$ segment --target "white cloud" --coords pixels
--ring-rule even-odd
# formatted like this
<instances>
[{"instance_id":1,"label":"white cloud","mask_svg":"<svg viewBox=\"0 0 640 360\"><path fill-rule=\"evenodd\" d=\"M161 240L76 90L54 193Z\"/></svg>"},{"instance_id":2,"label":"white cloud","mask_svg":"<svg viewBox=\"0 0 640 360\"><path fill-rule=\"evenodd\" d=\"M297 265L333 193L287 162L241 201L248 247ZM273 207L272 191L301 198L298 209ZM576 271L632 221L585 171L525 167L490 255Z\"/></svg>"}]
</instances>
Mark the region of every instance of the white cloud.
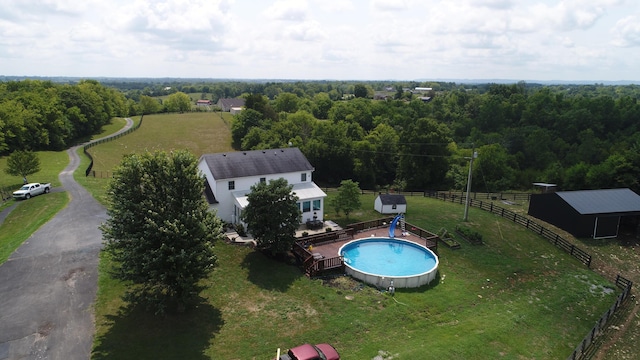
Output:
<instances>
[{"instance_id":1,"label":"white cloud","mask_svg":"<svg viewBox=\"0 0 640 360\"><path fill-rule=\"evenodd\" d=\"M372 0L372 7L377 10L382 11L400 11L408 9L408 4L406 0Z\"/></svg>"},{"instance_id":2,"label":"white cloud","mask_svg":"<svg viewBox=\"0 0 640 360\"><path fill-rule=\"evenodd\" d=\"M640 3L634 0L458 0L435 0L427 2L420 0L268 0L262 1L202 0L26 0L0 0L0 68L4 74L37 75L203 77L395 79L448 78L583 79L599 75L599 79L637 77L636 63L640 42Z\"/></svg>"},{"instance_id":3,"label":"white cloud","mask_svg":"<svg viewBox=\"0 0 640 360\"><path fill-rule=\"evenodd\" d=\"M304 21L308 15L308 4L306 0L278 0L264 11L269 19L285 21Z\"/></svg>"},{"instance_id":4,"label":"white cloud","mask_svg":"<svg viewBox=\"0 0 640 360\"><path fill-rule=\"evenodd\" d=\"M640 46L640 16L632 15L624 18L618 21L615 26L612 30L613 38L613 44L617 46L624 47L631 47Z\"/></svg>"}]
</instances>

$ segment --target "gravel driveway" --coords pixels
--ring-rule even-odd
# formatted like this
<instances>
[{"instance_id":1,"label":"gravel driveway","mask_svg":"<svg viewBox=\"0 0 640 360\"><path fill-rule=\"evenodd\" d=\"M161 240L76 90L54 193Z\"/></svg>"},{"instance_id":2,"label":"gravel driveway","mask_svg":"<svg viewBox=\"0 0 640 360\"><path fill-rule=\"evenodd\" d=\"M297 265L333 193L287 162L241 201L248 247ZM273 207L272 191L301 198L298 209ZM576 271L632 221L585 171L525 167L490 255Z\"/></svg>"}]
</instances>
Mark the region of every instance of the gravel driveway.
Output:
<instances>
[{"instance_id":1,"label":"gravel driveway","mask_svg":"<svg viewBox=\"0 0 640 360\"><path fill-rule=\"evenodd\" d=\"M80 160L76 153L78 146L68 150L70 163L59 176L62 186L70 195L70 203L23 243L0 268L0 359L90 359L94 330L93 305L96 296L98 256L103 236L97 227L107 219L106 210L82 187L73 180L73 171L78 167ZM132 120L127 118L127 125L121 132L132 126Z\"/></svg>"}]
</instances>

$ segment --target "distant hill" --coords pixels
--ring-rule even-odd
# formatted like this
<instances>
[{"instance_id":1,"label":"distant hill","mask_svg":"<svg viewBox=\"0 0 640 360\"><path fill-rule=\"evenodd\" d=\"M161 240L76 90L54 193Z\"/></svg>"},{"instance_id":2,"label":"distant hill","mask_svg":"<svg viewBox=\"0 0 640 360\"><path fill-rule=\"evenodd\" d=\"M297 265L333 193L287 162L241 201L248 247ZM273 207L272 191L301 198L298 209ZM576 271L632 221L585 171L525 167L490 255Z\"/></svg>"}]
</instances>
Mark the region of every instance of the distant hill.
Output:
<instances>
[{"instance_id":1,"label":"distant hill","mask_svg":"<svg viewBox=\"0 0 640 360\"><path fill-rule=\"evenodd\" d=\"M209 82L213 83L220 82L236 82L257 83L276 82L280 83L293 82L319 82L334 81L357 82L379 82L384 80L345 80L333 79L317 80L295 79L246 79L202 78L173 78L169 77L147 78L142 77L138 78L122 77L74 77L56 76L52 77L36 76L6 76L0 75L0 82L15 81L20 81L29 79L36 80L50 81L58 83L76 83L83 79L91 79L96 80L102 83L111 83L116 82L120 83L135 82L160 83L183 82L203 83ZM591 85L595 84L611 86L633 85L635 84L640 85L640 80L619 80L615 81L595 80L525 80L503 79L427 79L401 80L387 79L383 81L396 82L404 82L408 81L425 82L441 82L463 84L512 84L520 81L524 81L529 84L552 85Z\"/></svg>"}]
</instances>

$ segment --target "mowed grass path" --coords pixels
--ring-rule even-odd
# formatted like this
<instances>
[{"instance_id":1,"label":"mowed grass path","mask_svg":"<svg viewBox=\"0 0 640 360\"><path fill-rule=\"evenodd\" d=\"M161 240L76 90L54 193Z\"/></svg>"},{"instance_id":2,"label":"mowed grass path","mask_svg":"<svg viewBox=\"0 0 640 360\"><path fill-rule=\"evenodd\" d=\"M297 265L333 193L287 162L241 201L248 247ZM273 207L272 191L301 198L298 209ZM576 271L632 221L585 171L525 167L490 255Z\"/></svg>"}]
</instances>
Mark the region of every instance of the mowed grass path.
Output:
<instances>
[{"instance_id":1,"label":"mowed grass path","mask_svg":"<svg viewBox=\"0 0 640 360\"><path fill-rule=\"evenodd\" d=\"M93 170L99 171L110 172L121 162L123 156L127 154L140 153L146 151L187 149L197 157L207 153L223 152L232 150L229 124L232 117L229 113L209 112L198 112L194 113L146 115L143 119L142 126L136 131L112 141L104 143L94 147L89 150L94 160Z\"/></svg>"},{"instance_id":2,"label":"mowed grass path","mask_svg":"<svg viewBox=\"0 0 640 360\"><path fill-rule=\"evenodd\" d=\"M611 283L538 236L513 223L472 207L469 225L484 235L485 245L473 246L460 239L462 250L452 250L440 245L439 279L434 284L416 289L398 289L394 297L344 277L333 280L309 279L296 267L273 260L249 248L223 243L217 245L219 266L204 283L203 301L197 308L185 314L157 318L136 309L129 309L119 298L126 285L108 278L109 261L103 258L96 312L97 331L93 359L145 359L168 358L213 359L272 359L278 347L283 349L305 342L328 342L334 344L345 359L371 359L380 354L402 359L565 359L600 316L610 307L618 293ZM431 231L447 226L451 232L462 216L463 206L421 197L408 197L408 221ZM373 211L373 195L364 195L362 208L348 219L328 213L327 217L342 223L378 217Z\"/></svg>"}]
</instances>

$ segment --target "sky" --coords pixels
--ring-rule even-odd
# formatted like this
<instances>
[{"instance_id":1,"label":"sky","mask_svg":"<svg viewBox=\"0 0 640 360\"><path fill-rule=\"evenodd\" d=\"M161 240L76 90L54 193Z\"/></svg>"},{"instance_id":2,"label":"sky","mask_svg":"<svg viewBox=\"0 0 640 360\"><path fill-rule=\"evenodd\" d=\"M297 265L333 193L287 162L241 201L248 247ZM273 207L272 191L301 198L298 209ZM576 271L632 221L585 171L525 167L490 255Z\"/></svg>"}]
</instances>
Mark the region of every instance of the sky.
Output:
<instances>
[{"instance_id":1,"label":"sky","mask_svg":"<svg viewBox=\"0 0 640 360\"><path fill-rule=\"evenodd\" d=\"M640 81L640 1L632 0L343 0L0 0L0 76L134 77L146 77L240 79L359 80L394 80L493 79L559 81Z\"/></svg>"}]
</instances>

